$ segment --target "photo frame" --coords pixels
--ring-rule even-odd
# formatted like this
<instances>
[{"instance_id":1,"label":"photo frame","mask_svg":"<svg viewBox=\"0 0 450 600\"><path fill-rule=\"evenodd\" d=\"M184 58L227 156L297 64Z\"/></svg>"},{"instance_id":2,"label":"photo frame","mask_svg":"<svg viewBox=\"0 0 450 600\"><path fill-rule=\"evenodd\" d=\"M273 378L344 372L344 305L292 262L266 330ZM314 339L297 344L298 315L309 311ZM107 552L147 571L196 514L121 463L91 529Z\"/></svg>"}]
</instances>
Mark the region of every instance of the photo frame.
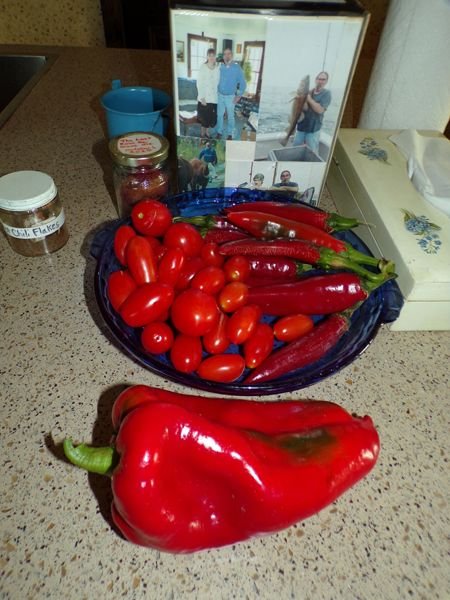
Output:
<instances>
[{"instance_id":1,"label":"photo frame","mask_svg":"<svg viewBox=\"0 0 450 600\"><path fill-rule=\"evenodd\" d=\"M342 0L343 8L335 13L325 10L316 14L305 12L301 2L289 2L289 7L267 19L264 12L233 12L234 3L230 0L230 12L217 11L203 3L201 13L193 5L172 1L170 13L172 40L174 84L174 125L179 162L190 176L183 189L196 190L201 179L201 187L253 187L255 173L266 188L284 192L317 206L324 186L352 77L367 26L368 13L348 0ZM288 170L292 179L280 181L282 170ZM294 54L297 60L288 60Z\"/></svg>"},{"instance_id":2,"label":"photo frame","mask_svg":"<svg viewBox=\"0 0 450 600\"><path fill-rule=\"evenodd\" d=\"M183 41L176 40L176 54L177 62L181 62L184 63L185 61L185 46Z\"/></svg>"}]
</instances>

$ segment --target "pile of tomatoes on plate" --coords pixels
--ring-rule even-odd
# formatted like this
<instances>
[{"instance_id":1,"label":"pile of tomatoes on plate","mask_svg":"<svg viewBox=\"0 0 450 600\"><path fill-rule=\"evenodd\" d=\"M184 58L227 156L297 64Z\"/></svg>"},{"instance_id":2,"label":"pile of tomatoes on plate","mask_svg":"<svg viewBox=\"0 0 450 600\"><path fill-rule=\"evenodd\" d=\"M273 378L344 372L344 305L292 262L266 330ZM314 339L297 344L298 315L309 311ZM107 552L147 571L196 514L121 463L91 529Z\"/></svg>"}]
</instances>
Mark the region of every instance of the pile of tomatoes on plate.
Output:
<instances>
[{"instance_id":1,"label":"pile of tomatoes on plate","mask_svg":"<svg viewBox=\"0 0 450 600\"><path fill-rule=\"evenodd\" d=\"M141 329L140 340L146 352L157 355L167 353L173 368L182 373L196 373L204 380L228 383L238 380L246 368L256 368L272 351L275 339L285 342L291 341L313 329L313 320L307 315L291 315L281 318L273 324L263 323L261 307L248 303L248 287L246 281L250 274L250 262L247 257L238 255L229 257L221 256L218 243L205 241L197 228L189 223L174 222L170 211L166 205L154 199L144 199L134 206L131 215L131 225L121 225L116 231L113 243L115 255L122 268L110 274L107 284L107 293L110 303L126 325Z\"/></svg>"}]
</instances>

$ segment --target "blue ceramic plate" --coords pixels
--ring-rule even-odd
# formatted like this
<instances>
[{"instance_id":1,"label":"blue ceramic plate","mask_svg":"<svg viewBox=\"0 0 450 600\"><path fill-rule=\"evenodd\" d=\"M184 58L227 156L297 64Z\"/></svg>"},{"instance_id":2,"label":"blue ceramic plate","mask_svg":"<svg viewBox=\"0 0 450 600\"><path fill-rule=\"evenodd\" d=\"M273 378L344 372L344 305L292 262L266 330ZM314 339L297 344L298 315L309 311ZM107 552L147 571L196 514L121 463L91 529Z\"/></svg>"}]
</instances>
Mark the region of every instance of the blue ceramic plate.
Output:
<instances>
[{"instance_id":1,"label":"blue ceramic plate","mask_svg":"<svg viewBox=\"0 0 450 600\"><path fill-rule=\"evenodd\" d=\"M91 252L98 261L95 278L95 289L97 301L105 321L124 351L145 368L163 377L192 388L197 388L220 394L257 395L277 394L304 388L334 374L361 354L374 338L381 324L394 321L397 317L403 302L397 283L390 281L374 291L358 310L353 314L349 330L341 339L337 345L320 360L309 366L289 373L273 381L249 385L240 383L248 373L247 369L239 381L228 384L223 384L203 380L194 374L183 374L173 368L166 354L160 355L151 355L142 348L140 341L140 330L128 327L110 305L106 292L108 276L120 267L112 249L115 230L126 221L120 220L107 226L97 234L91 248ZM231 188L207 189L201 192L179 194L168 199L168 205L174 215L193 216L217 213L227 206L242 202L265 200L287 201L284 196L263 192ZM339 238L351 243L356 249L371 254L364 243L351 230L334 234ZM236 352L238 348L231 346L229 351ZM318 315L313 318L317 321L322 317Z\"/></svg>"}]
</instances>

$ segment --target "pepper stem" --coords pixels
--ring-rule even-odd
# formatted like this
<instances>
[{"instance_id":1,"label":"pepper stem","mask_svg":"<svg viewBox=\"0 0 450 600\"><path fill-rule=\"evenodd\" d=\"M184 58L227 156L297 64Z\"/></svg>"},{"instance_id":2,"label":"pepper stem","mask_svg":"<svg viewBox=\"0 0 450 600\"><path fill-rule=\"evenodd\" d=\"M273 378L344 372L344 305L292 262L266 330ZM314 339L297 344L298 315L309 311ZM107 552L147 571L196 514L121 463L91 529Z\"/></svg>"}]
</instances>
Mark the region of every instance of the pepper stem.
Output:
<instances>
[{"instance_id":1,"label":"pepper stem","mask_svg":"<svg viewBox=\"0 0 450 600\"><path fill-rule=\"evenodd\" d=\"M344 254L335 252L329 249L321 248L320 255L319 265L326 268L341 269L347 269L356 273L372 284L374 289L387 281L387 280L395 278L397 275L393 272L392 268L384 269L378 273L374 273L365 268L358 263L351 260Z\"/></svg>"},{"instance_id":2,"label":"pepper stem","mask_svg":"<svg viewBox=\"0 0 450 600\"><path fill-rule=\"evenodd\" d=\"M214 227L215 223L214 217L211 215L199 215L197 216L187 217L177 216L173 218L173 222L179 222L188 223L201 228L210 228Z\"/></svg>"},{"instance_id":3,"label":"pepper stem","mask_svg":"<svg viewBox=\"0 0 450 600\"><path fill-rule=\"evenodd\" d=\"M204 238L208 231L216 227L216 221L213 215L200 215L198 216L186 217L178 216L173 218L173 223L179 222L188 223L194 226L199 228L200 233Z\"/></svg>"},{"instance_id":4,"label":"pepper stem","mask_svg":"<svg viewBox=\"0 0 450 600\"><path fill-rule=\"evenodd\" d=\"M345 253L350 260L357 263L362 264L371 265L369 266L379 267L380 259L369 255L364 253L357 250L347 243L346 246L346 251Z\"/></svg>"},{"instance_id":5,"label":"pepper stem","mask_svg":"<svg viewBox=\"0 0 450 600\"><path fill-rule=\"evenodd\" d=\"M341 231L351 229L360 225L366 225L354 218L345 217L333 212L328 214L329 215L326 221L327 226L329 227L331 231Z\"/></svg>"},{"instance_id":6,"label":"pepper stem","mask_svg":"<svg viewBox=\"0 0 450 600\"><path fill-rule=\"evenodd\" d=\"M96 448L81 444L75 447L71 439L65 439L63 443L64 454L71 463L90 472L106 475L113 467L115 463L115 452L113 447L104 447Z\"/></svg>"},{"instance_id":7,"label":"pepper stem","mask_svg":"<svg viewBox=\"0 0 450 600\"><path fill-rule=\"evenodd\" d=\"M302 274L311 270L314 268L312 265L296 261L296 275L299 276Z\"/></svg>"}]
</instances>

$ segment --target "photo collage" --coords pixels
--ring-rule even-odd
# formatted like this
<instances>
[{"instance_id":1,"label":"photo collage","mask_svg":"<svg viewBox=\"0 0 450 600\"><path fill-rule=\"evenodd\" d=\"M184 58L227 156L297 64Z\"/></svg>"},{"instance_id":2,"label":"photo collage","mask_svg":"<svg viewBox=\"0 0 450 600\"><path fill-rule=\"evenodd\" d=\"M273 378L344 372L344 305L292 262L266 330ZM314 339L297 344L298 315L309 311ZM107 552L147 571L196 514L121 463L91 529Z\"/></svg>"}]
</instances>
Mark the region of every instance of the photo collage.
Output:
<instances>
[{"instance_id":1,"label":"photo collage","mask_svg":"<svg viewBox=\"0 0 450 600\"><path fill-rule=\"evenodd\" d=\"M171 21L174 68L174 101L178 164L178 186L180 192L215 187L238 187L274 191L317 205L325 178L363 30L364 20L362 16L272 16L171 9Z\"/></svg>"}]
</instances>

